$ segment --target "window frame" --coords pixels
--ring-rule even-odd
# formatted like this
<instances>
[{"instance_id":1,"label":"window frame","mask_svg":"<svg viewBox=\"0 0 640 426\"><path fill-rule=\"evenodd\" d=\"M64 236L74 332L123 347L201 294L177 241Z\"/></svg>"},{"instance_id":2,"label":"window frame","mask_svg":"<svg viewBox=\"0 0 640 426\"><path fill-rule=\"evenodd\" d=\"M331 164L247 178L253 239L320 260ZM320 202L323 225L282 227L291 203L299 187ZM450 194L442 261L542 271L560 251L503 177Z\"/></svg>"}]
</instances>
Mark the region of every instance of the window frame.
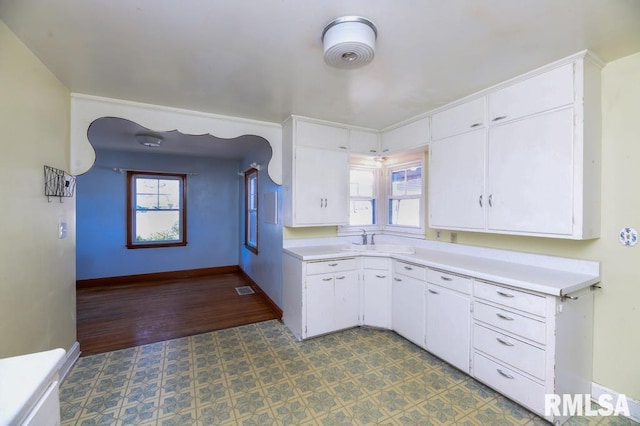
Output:
<instances>
[{"instance_id":1,"label":"window frame","mask_svg":"<svg viewBox=\"0 0 640 426\"><path fill-rule=\"evenodd\" d=\"M244 247L257 255L259 251L259 221L258 219L260 210L259 195L259 171L255 168L250 168L244 172L244 223L245 227L244 238ZM250 181L255 178L255 209L251 208L250 198L252 194L250 190ZM255 245L251 242L249 237L252 217L255 217ZM255 214L252 216L251 212L255 210Z\"/></svg>"},{"instance_id":2,"label":"window frame","mask_svg":"<svg viewBox=\"0 0 640 426\"><path fill-rule=\"evenodd\" d=\"M372 225L342 225L338 226L338 235L341 236L360 235L363 229L368 233L381 231L380 218L380 204L381 196L380 189L381 169L371 157L358 156L352 155L350 158L349 172L353 169L368 170L373 170L375 174L374 185L374 195L372 199L375 201L375 223ZM368 200L371 198L361 197L352 197L349 189L349 210L351 207L351 200L354 199Z\"/></svg>"},{"instance_id":3,"label":"window frame","mask_svg":"<svg viewBox=\"0 0 640 426\"><path fill-rule=\"evenodd\" d=\"M426 221L425 217L426 211L426 184L425 153L421 152L416 154L409 154L391 158L383 165L383 175L385 191L384 198L383 221L381 224L382 230L385 234L404 236L411 236L415 237L420 236L424 238L426 234ZM406 169L413 167L421 167L421 194L417 196L410 196L392 197L392 185L391 178L392 172L399 170ZM389 216L388 212L390 199L419 199L419 226L415 227L403 225L395 225L389 223Z\"/></svg>"},{"instance_id":4,"label":"window frame","mask_svg":"<svg viewBox=\"0 0 640 426\"><path fill-rule=\"evenodd\" d=\"M153 248L174 247L187 246L187 175L178 173L141 171L129 170L127 173L127 211L126 215L127 237L126 247L130 249ZM165 209L162 211L179 211L180 240L175 241L141 242L139 243L135 241L136 229L136 212L142 209L137 209L134 202L136 196L135 185L137 177L149 179L153 178L178 181L180 185L180 206L176 209Z\"/></svg>"}]
</instances>

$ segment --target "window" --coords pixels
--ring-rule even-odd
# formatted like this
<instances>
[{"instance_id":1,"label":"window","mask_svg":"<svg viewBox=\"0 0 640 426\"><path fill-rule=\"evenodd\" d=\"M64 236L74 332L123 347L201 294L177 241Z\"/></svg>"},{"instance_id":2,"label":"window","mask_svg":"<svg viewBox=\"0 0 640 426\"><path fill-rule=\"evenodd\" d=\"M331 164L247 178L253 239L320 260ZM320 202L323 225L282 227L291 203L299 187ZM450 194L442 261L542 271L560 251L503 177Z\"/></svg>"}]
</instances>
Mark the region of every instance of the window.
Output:
<instances>
[{"instance_id":1,"label":"window","mask_svg":"<svg viewBox=\"0 0 640 426\"><path fill-rule=\"evenodd\" d=\"M387 227L395 227L414 228L417 230L422 230L424 221L423 196L423 169L421 161L419 161L387 167Z\"/></svg>"},{"instance_id":2,"label":"window","mask_svg":"<svg viewBox=\"0 0 640 426\"><path fill-rule=\"evenodd\" d=\"M349 226L370 226L376 224L376 192L377 170L372 168L356 167L350 168L350 203Z\"/></svg>"},{"instance_id":3,"label":"window","mask_svg":"<svg viewBox=\"0 0 640 426\"><path fill-rule=\"evenodd\" d=\"M254 253L258 253L258 170L252 168L245 172L245 239L244 243L246 247Z\"/></svg>"},{"instance_id":4,"label":"window","mask_svg":"<svg viewBox=\"0 0 640 426\"><path fill-rule=\"evenodd\" d=\"M127 248L141 248L179 246L187 245L186 232L186 174L176 174L144 172L128 171L127 176Z\"/></svg>"},{"instance_id":5,"label":"window","mask_svg":"<svg viewBox=\"0 0 640 426\"><path fill-rule=\"evenodd\" d=\"M338 227L338 235L345 236L360 235L362 228L369 232L379 232L398 235L425 236L425 220L424 173L425 155L423 151L382 158L352 156L350 171L350 200L349 225Z\"/></svg>"}]
</instances>

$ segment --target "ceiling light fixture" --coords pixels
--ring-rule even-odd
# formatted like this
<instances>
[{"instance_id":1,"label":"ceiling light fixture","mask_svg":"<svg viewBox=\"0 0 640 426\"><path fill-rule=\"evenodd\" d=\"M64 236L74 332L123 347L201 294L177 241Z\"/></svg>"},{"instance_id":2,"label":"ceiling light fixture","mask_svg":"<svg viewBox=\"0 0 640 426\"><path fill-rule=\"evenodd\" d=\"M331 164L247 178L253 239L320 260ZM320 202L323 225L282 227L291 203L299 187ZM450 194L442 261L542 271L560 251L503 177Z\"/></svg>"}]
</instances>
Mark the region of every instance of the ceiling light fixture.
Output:
<instances>
[{"instance_id":1,"label":"ceiling light fixture","mask_svg":"<svg viewBox=\"0 0 640 426\"><path fill-rule=\"evenodd\" d=\"M368 64L374 59L375 53L375 43L377 36L377 28L371 21L365 18L357 16L344 16L336 19L326 25L322 33L322 39L324 50L324 59L327 64L338 68L347 69L352 69L361 67Z\"/></svg>"},{"instance_id":2,"label":"ceiling light fixture","mask_svg":"<svg viewBox=\"0 0 640 426\"><path fill-rule=\"evenodd\" d=\"M160 136L152 134L136 134L135 137L138 142L142 145L153 148L160 147L163 140L164 139Z\"/></svg>"}]
</instances>

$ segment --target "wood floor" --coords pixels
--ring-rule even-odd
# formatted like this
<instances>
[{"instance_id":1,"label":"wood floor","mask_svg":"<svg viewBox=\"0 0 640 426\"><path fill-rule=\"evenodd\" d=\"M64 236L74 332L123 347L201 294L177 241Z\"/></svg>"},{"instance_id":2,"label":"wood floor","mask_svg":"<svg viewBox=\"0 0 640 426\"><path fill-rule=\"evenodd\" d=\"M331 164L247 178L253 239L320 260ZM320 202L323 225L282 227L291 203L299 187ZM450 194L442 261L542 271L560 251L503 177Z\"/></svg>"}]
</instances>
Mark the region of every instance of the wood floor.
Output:
<instances>
[{"instance_id":1,"label":"wood floor","mask_svg":"<svg viewBox=\"0 0 640 426\"><path fill-rule=\"evenodd\" d=\"M252 323L278 318L261 293L239 296L234 288L251 285L241 273L228 273L201 277L84 288L78 288L76 293L77 315L77 336L82 356L105 352Z\"/></svg>"}]
</instances>

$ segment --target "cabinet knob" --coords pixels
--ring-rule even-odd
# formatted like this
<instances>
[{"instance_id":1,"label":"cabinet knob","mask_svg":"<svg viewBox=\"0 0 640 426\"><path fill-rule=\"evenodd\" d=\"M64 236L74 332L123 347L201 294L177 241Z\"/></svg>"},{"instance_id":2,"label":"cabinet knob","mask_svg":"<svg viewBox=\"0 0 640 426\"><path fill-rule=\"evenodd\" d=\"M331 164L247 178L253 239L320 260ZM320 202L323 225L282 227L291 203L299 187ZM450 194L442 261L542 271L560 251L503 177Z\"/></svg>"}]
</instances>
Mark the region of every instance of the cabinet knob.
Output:
<instances>
[{"instance_id":1,"label":"cabinet knob","mask_svg":"<svg viewBox=\"0 0 640 426\"><path fill-rule=\"evenodd\" d=\"M482 207L483 207L483 197L482 193L479 197L479 206Z\"/></svg>"},{"instance_id":2,"label":"cabinet knob","mask_svg":"<svg viewBox=\"0 0 640 426\"><path fill-rule=\"evenodd\" d=\"M510 342L506 341L499 337L497 337L496 340L500 343L506 346L514 346L514 344Z\"/></svg>"},{"instance_id":3,"label":"cabinet knob","mask_svg":"<svg viewBox=\"0 0 640 426\"><path fill-rule=\"evenodd\" d=\"M328 264L328 266L334 267L338 265L338 263L332 263Z\"/></svg>"},{"instance_id":4,"label":"cabinet knob","mask_svg":"<svg viewBox=\"0 0 640 426\"><path fill-rule=\"evenodd\" d=\"M404 266L404 269L407 270L413 270L413 268L408 266Z\"/></svg>"},{"instance_id":5,"label":"cabinet knob","mask_svg":"<svg viewBox=\"0 0 640 426\"><path fill-rule=\"evenodd\" d=\"M441 280L447 281L451 281L454 279L450 278L452 277L440 276Z\"/></svg>"},{"instance_id":6,"label":"cabinet knob","mask_svg":"<svg viewBox=\"0 0 640 426\"><path fill-rule=\"evenodd\" d=\"M342 280L346 278L345 276L340 276L335 278L337 280Z\"/></svg>"},{"instance_id":7,"label":"cabinet knob","mask_svg":"<svg viewBox=\"0 0 640 426\"><path fill-rule=\"evenodd\" d=\"M507 118L506 114L505 116L499 116L492 119L492 122L494 122L502 120Z\"/></svg>"},{"instance_id":8,"label":"cabinet knob","mask_svg":"<svg viewBox=\"0 0 640 426\"><path fill-rule=\"evenodd\" d=\"M481 126L482 123L475 123L471 125L470 128L474 128L480 126Z\"/></svg>"},{"instance_id":9,"label":"cabinet knob","mask_svg":"<svg viewBox=\"0 0 640 426\"><path fill-rule=\"evenodd\" d=\"M376 277L382 279L386 278L386 275L376 275Z\"/></svg>"},{"instance_id":10,"label":"cabinet knob","mask_svg":"<svg viewBox=\"0 0 640 426\"><path fill-rule=\"evenodd\" d=\"M325 278L321 280L325 281L330 281L333 279L331 278Z\"/></svg>"},{"instance_id":11,"label":"cabinet knob","mask_svg":"<svg viewBox=\"0 0 640 426\"><path fill-rule=\"evenodd\" d=\"M488 198L488 201L489 207L492 207L492 194L490 194Z\"/></svg>"},{"instance_id":12,"label":"cabinet knob","mask_svg":"<svg viewBox=\"0 0 640 426\"><path fill-rule=\"evenodd\" d=\"M399 278L394 277L394 281L399 282L403 281Z\"/></svg>"},{"instance_id":13,"label":"cabinet knob","mask_svg":"<svg viewBox=\"0 0 640 426\"><path fill-rule=\"evenodd\" d=\"M428 291L432 294L438 294L440 293L432 289L428 289Z\"/></svg>"}]
</instances>

